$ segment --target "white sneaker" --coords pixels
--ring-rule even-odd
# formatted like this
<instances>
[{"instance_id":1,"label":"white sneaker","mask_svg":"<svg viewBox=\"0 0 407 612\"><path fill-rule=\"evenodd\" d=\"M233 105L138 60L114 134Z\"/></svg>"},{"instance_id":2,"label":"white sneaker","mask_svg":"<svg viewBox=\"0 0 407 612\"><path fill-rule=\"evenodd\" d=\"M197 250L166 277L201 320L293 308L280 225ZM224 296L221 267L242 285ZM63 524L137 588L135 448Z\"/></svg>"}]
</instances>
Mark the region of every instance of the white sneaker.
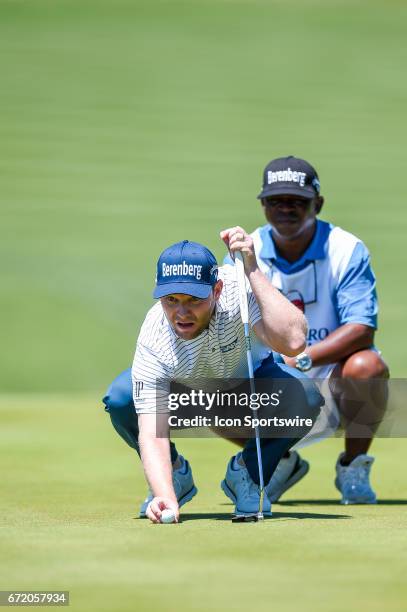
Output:
<instances>
[{"instance_id":1,"label":"white sneaker","mask_svg":"<svg viewBox=\"0 0 407 612\"><path fill-rule=\"evenodd\" d=\"M346 505L351 504L373 504L377 503L376 494L372 489L369 480L369 476L372 465L374 461L374 457L364 454L359 455L347 466L341 466L340 461L345 454L341 452L336 464L336 474L335 485L342 495L341 503Z\"/></svg>"},{"instance_id":2,"label":"white sneaker","mask_svg":"<svg viewBox=\"0 0 407 612\"><path fill-rule=\"evenodd\" d=\"M180 507L192 499L198 491L194 484L192 473L189 463L182 455L178 456L181 461L181 467L173 471L173 485L178 501ZM139 518L145 518L147 507L154 497L150 489L149 490L146 498L140 506Z\"/></svg>"},{"instance_id":3,"label":"white sneaker","mask_svg":"<svg viewBox=\"0 0 407 612\"><path fill-rule=\"evenodd\" d=\"M309 463L300 457L297 451L291 451L289 457L281 459L269 482L265 488L269 500L273 503L278 501L282 494L304 477L309 470Z\"/></svg>"},{"instance_id":4,"label":"white sneaker","mask_svg":"<svg viewBox=\"0 0 407 612\"><path fill-rule=\"evenodd\" d=\"M260 497L260 491L259 487L251 478L246 467L239 464L238 461L242 454L241 452L232 457L228 464L225 478L221 483L221 487L227 497L235 503L235 514L240 515L257 514L259 511ZM271 505L266 495L264 495L263 512L264 516L271 516Z\"/></svg>"},{"instance_id":5,"label":"white sneaker","mask_svg":"<svg viewBox=\"0 0 407 612\"><path fill-rule=\"evenodd\" d=\"M145 499L142 503L140 507L139 516L139 518L146 518L146 511L149 504L152 500L154 497L150 488L149 488L147 492L147 495Z\"/></svg>"}]
</instances>

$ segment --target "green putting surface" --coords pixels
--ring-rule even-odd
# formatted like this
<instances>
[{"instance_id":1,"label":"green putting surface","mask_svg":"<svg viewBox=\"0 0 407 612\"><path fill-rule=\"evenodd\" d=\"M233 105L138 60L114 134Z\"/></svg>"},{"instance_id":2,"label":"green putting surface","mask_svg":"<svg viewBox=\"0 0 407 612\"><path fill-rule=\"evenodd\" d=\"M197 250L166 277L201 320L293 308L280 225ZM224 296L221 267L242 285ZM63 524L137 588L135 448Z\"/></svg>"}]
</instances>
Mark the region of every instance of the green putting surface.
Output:
<instances>
[{"instance_id":1,"label":"green putting surface","mask_svg":"<svg viewBox=\"0 0 407 612\"><path fill-rule=\"evenodd\" d=\"M341 447L341 440L331 440L302 451L311 464L310 473L273 508L274 516L263 523L231 524L232 506L219 487L228 460L236 447L219 439L177 440L177 447L190 460L199 494L183 508L181 525L154 525L136 516L146 488L137 455L113 432L108 415L88 396L22 396L1 397L1 410L5 420L0 436L2 475L1 546L1 589L69 590L72 610L138 610L167 609L182 612L232 609L242 611L252 608L286 610L359 610L366 606L371 610L402 610L407 594L405 579L407 482L404 469L405 440L376 440L373 450L378 459L372 470L372 480L381 502L375 506L341 506L333 484L334 464Z\"/></svg>"}]
</instances>

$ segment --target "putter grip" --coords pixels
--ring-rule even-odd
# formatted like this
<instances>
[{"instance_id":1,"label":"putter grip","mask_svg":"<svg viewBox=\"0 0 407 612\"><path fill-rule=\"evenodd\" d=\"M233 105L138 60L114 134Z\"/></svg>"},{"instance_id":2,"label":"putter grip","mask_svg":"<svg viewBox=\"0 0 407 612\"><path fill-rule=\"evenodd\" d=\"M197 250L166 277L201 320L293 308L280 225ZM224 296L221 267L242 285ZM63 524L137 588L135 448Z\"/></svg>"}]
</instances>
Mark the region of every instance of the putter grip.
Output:
<instances>
[{"instance_id":1,"label":"putter grip","mask_svg":"<svg viewBox=\"0 0 407 612\"><path fill-rule=\"evenodd\" d=\"M245 274L242 254L239 252L235 252L235 264L236 278L238 286L239 298L239 303L240 307L241 317L243 324L248 324L249 320L248 309L247 293L246 288L246 279Z\"/></svg>"}]
</instances>

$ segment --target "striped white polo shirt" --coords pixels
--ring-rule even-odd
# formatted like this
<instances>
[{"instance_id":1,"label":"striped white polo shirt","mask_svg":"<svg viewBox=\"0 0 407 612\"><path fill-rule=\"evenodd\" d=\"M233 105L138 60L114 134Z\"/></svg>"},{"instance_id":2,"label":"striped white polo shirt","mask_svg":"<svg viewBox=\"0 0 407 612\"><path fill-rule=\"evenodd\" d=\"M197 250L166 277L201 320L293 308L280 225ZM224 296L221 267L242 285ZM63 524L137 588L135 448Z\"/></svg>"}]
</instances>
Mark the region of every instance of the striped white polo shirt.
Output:
<instances>
[{"instance_id":1,"label":"striped white polo shirt","mask_svg":"<svg viewBox=\"0 0 407 612\"><path fill-rule=\"evenodd\" d=\"M248 374L244 334L240 316L238 290L234 267L230 265L225 265L219 268L219 277L223 282L223 289L209 327L193 340L183 340L176 335L166 317L159 300L148 312L140 331L132 368L133 398L137 413L156 412L156 394L168 391L170 379L186 378L191 379L192 388L194 379L211 378L247 378ZM255 370L270 353L271 349L259 341L252 330L251 333L254 368ZM261 318L260 309L253 294L249 289L248 297L249 307L249 318L251 329Z\"/></svg>"}]
</instances>

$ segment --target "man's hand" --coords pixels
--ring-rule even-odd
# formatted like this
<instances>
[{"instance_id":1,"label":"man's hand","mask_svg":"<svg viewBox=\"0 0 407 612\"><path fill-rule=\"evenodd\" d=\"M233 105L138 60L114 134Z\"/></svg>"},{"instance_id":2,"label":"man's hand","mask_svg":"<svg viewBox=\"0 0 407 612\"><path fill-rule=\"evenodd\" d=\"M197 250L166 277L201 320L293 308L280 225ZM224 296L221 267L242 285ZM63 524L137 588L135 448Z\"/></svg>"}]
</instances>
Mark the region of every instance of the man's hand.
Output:
<instances>
[{"instance_id":1,"label":"man's hand","mask_svg":"<svg viewBox=\"0 0 407 612\"><path fill-rule=\"evenodd\" d=\"M253 326L254 331L259 340L276 351L293 357L305 349L305 340L307 327L304 315L285 297L274 286L258 266L253 241L243 228L237 226L221 231L220 236L228 248L233 258L237 251L242 251L245 272L260 310L261 318Z\"/></svg>"},{"instance_id":2,"label":"man's hand","mask_svg":"<svg viewBox=\"0 0 407 612\"><path fill-rule=\"evenodd\" d=\"M294 368L296 367L296 359L292 357L287 357L289 356L282 355L283 358L286 365L290 366Z\"/></svg>"},{"instance_id":3,"label":"man's hand","mask_svg":"<svg viewBox=\"0 0 407 612\"><path fill-rule=\"evenodd\" d=\"M138 415L139 434L139 441L142 460L146 478L155 496L149 505L146 511L147 517L154 523L160 523L161 511L167 508L173 510L177 521L179 516L178 504L173 484L173 471L171 462L169 437L160 437L156 437L156 427L167 436L168 436L168 414L154 414L149 413Z\"/></svg>"},{"instance_id":4,"label":"man's hand","mask_svg":"<svg viewBox=\"0 0 407 612\"><path fill-rule=\"evenodd\" d=\"M242 228L238 226L226 229L220 232L220 236L226 245L233 259L236 251L242 251L245 270L247 277L252 272L258 268L252 237Z\"/></svg>"},{"instance_id":5,"label":"man's hand","mask_svg":"<svg viewBox=\"0 0 407 612\"><path fill-rule=\"evenodd\" d=\"M159 497L154 497L148 506L146 512L146 516L154 523L160 523L161 515L163 510L168 509L173 510L175 517L175 522L178 523L179 519L179 507L177 502L169 498Z\"/></svg>"}]
</instances>

